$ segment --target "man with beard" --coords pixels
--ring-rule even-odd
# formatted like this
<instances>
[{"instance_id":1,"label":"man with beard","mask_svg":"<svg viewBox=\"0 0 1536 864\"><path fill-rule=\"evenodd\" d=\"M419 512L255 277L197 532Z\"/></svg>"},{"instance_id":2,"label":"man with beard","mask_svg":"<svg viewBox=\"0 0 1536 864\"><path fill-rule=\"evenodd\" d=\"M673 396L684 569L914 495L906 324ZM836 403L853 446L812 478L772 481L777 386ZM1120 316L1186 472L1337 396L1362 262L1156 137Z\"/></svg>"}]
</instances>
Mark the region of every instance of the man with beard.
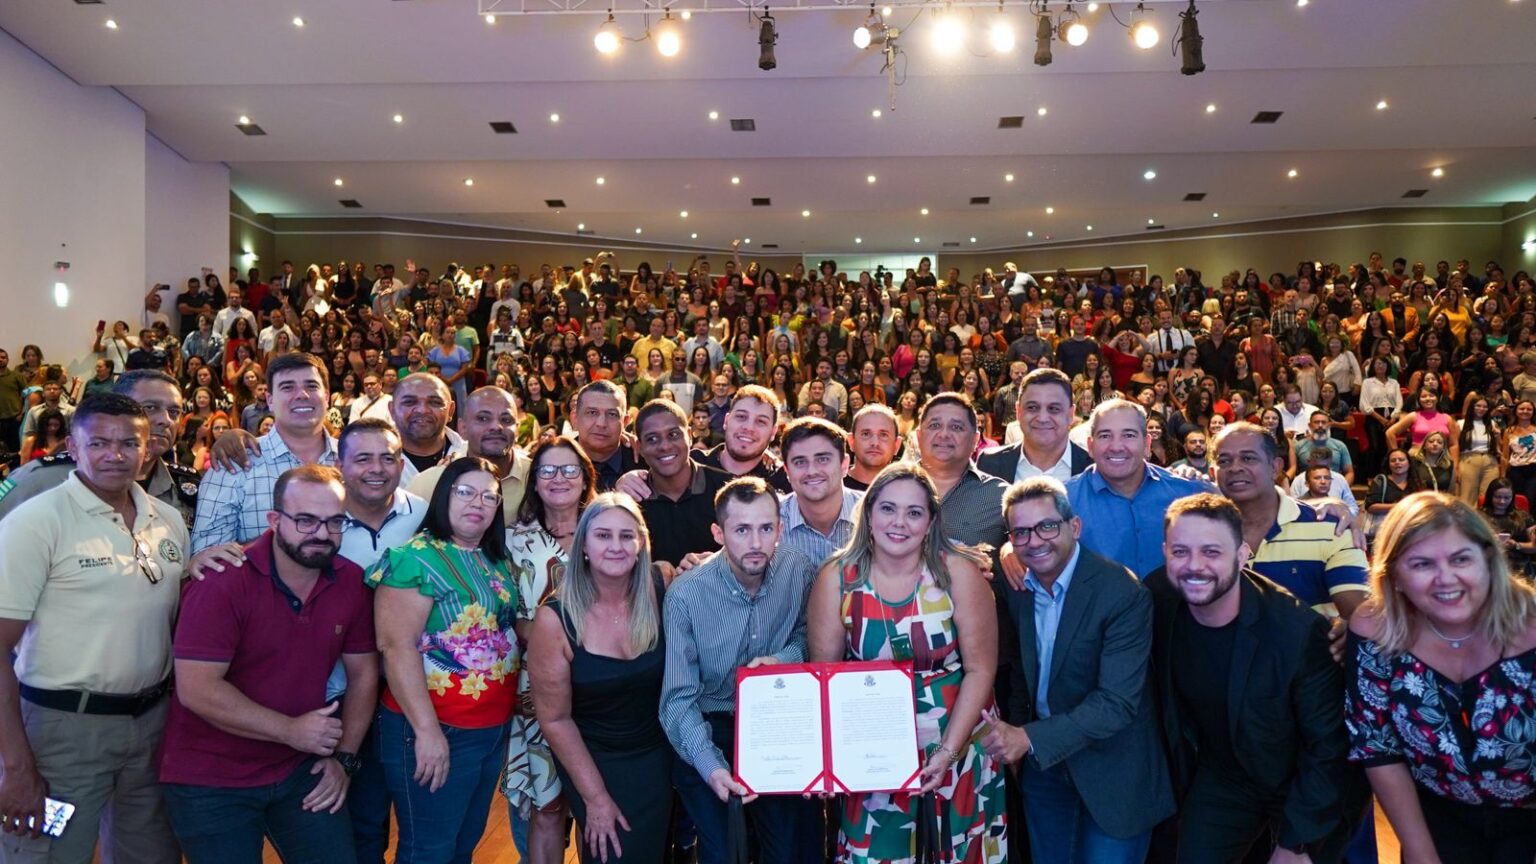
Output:
<instances>
[{"instance_id":1,"label":"man with beard","mask_svg":"<svg viewBox=\"0 0 1536 864\"><path fill-rule=\"evenodd\" d=\"M767 450L777 430L780 405L777 395L761 385L747 385L736 389L723 418L724 441L700 456L700 463L735 476L756 476L765 480L779 492L788 491L789 485Z\"/></svg>"},{"instance_id":2,"label":"man with beard","mask_svg":"<svg viewBox=\"0 0 1536 864\"><path fill-rule=\"evenodd\" d=\"M816 860L804 853L821 844L820 802L790 795L758 798L732 778L731 761L734 755L736 668L805 661L806 603L816 571L810 560L794 549L780 546L779 508L772 490L759 477L730 480L715 496L712 532L722 551L677 579L667 591L664 611L666 659L660 710L661 723L680 758L673 769L673 782L699 834L699 864L724 864L732 860L727 842L727 803L732 795L741 796L761 864Z\"/></svg>"},{"instance_id":3,"label":"man with beard","mask_svg":"<svg viewBox=\"0 0 1536 864\"><path fill-rule=\"evenodd\" d=\"M183 405L181 391L174 378L160 370L133 370L120 375L111 390L138 403L149 417L149 435L144 462L136 478L140 486L152 497L176 507L190 527L196 511L200 477L197 471L174 463L174 451ZM0 520L26 501L63 483L76 467L76 460L68 451L27 463L0 482Z\"/></svg>"},{"instance_id":4,"label":"man with beard","mask_svg":"<svg viewBox=\"0 0 1536 864\"><path fill-rule=\"evenodd\" d=\"M1183 440L1184 457L1169 466L1170 470L1182 468L1188 468L1197 472L1203 477L1209 478L1213 477L1213 464L1208 457L1206 432L1201 429L1195 428L1185 433Z\"/></svg>"},{"instance_id":5,"label":"man with beard","mask_svg":"<svg viewBox=\"0 0 1536 864\"><path fill-rule=\"evenodd\" d=\"M373 629L372 598L359 566L337 555L346 520L343 478L335 468L305 465L286 471L276 480L267 531L246 547L246 564L216 578L190 583L184 596L173 649L177 690L166 726L161 775L173 829L190 864L210 864L259 857L264 839L270 839L286 863L330 864L354 858L351 824L345 809L350 776L359 768L358 752L377 706L379 672ZM326 680L338 659L345 666L350 684L340 706L326 699Z\"/></svg>"},{"instance_id":6,"label":"man with beard","mask_svg":"<svg viewBox=\"0 0 1536 864\"><path fill-rule=\"evenodd\" d=\"M868 404L855 413L851 426L852 461L842 484L852 490L865 491L880 472L894 461L901 444L896 416L890 408L880 404Z\"/></svg>"},{"instance_id":7,"label":"man with beard","mask_svg":"<svg viewBox=\"0 0 1536 864\"><path fill-rule=\"evenodd\" d=\"M512 395L498 386L477 388L467 399L461 425L468 456L486 459L494 465L501 484L502 506L505 517L510 524L516 524L516 517L522 501L531 465L529 458L515 444L516 421ZM430 500L444 466L427 468L405 484L410 492L425 500Z\"/></svg>"},{"instance_id":8,"label":"man with beard","mask_svg":"<svg viewBox=\"0 0 1536 864\"><path fill-rule=\"evenodd\" d=\"M1344 724L1342 671L1329 652L1328 622L1291 594L1245 566L1251 556L1243 516L1236 503L1204 492L1173 502L1165 518L1166 574L1156 574L1146 581L1154 596L1153 664L1158 686L1164 738L1179 808L1177 861L1186 864L1244 861L1251 853L1274 864L1338 862L1367 799L1363 773L1346 761L1349 743Z\"/></svg>"},{"instance_id":9,"label":"man with beard","mask_svg":"<svg viewBox=\"0 0 1536 864\"><path fill-rule=\"evenodd\" d=\"M611 380L597 380L584 385L576 394L572 421L578 443L593 464L596 471L596 484L599 491L611 491L625 473L636 469L639 465L630 447L624 446L623 433L627 410L627 399L624 388ZM625 360L626 367L632 365L632 357Z\"/></svg>"}]
</instances>

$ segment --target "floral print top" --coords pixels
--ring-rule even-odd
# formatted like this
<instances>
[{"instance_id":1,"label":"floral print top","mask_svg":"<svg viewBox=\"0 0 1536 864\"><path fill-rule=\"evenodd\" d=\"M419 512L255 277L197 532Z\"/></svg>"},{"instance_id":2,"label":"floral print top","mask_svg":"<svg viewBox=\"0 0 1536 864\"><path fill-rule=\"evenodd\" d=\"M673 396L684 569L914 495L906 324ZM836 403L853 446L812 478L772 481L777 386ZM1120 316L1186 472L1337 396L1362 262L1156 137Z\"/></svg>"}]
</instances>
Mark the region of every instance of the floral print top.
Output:
<instances>
[{"instance_id":1,"label":"floral print top","mask_svg":"<svg viewBox=\"0 0 1536 864\"><path fill-rule=\"evenodd\" d=\"M1536 659L1536 648L1499 661L1461 683L1452 682L1409 652L1387 656L1372 642L1352 636L1353 648L1346 692L1346 723L1351 739L1350 760L1369 766L1406 762L1416 783L1436 795L1465 804L1498 807L1536 808Z\"/></svg>"},{"instance_id":2,"label":"floral print top","mask_svg":"<svg viewBox=\"0 0 1536 864\"><path fill-rule=\"evenodd\" d=\"M427 687L440 723L459 728L488 728L506 723L514 711L519 657L512 625L517 607L517 580L511 576L511 562L492 563L480 549L465 549L420 532L406 545L388 551L367 575L368 585L417 591L434 602L417 645L423 661ZM381 699L387 708L401 710L387 685Z\"/></svg>"}]
</instances>

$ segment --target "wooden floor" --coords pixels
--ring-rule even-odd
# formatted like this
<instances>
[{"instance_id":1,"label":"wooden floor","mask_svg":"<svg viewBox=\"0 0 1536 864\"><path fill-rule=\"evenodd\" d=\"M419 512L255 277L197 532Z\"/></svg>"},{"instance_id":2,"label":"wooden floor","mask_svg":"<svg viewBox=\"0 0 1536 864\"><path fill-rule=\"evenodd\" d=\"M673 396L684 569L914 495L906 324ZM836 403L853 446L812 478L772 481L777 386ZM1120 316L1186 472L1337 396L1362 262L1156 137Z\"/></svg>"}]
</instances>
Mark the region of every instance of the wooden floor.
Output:
<instances>
[{"instance_id":1,"label":"wooden floor","mask_svg":"<svg viewBox=\"0 0 1536 864\"><path fill-rule=\"evenodd\" d=\"M474 855L474 864L513 864L520 860L512 840L505 799L498 792L492 805L485 833ZM1380 807L1375 807L1379 864L1400 864L1400 847ZM264 864L280 864L280 860L269 845L265 850ZM565 858L566 864L577 864L574 838ZM393 848L386 855L386 863L393 864Z\"/></svg>"}]
</instances>

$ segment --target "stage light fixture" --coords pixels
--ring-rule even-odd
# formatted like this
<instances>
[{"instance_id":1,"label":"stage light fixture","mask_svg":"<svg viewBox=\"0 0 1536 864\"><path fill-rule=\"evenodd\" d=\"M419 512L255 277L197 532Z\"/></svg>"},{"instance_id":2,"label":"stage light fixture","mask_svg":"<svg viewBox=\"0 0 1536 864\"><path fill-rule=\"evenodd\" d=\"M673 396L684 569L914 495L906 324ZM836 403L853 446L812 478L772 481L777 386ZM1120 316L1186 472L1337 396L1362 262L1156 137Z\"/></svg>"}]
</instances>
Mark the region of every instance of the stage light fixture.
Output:
<instances>
[{"instance_id":1,"label":"stage light fixture","mask_svg":"<svg viewBox=\"0 0 1536 864\"><path fill-rule=\"evenodd\" d=\"M619 28L611 10L610 10L607 18L599 28L594 37L594 47L601 54L610 55L616 52L620 46L621 40Z\"/></svg>"},{"instance_id":2,"label":"stage light fixture","mask_svg":"<svg viewBox=\"0 0 1536 864\"><path fill-rule=\"evenodd\" d=\"M1049 17L1045 15L1039 15L1037 19L1036 48L1034 63L1039 66L1049 66L1052 61L1052 41L1055 35L1054 27Z\"/></svg>"},{"instance_id":3,"label":"stage light fixture","mask_svg":"<svg viewBox=\"0 0 1536 864\"><path fill-rule=\"evenodd\" d=\"M965 36L964 27L957 14L947 6L941 11L936 12L931 35L931 43L935 52L943 56L951 56L957 53L963 45Z\"/></svg>"},{"instance_id":4,"label":"stage light fixture","mask_svg":"<svg viewBox=\"0 0 1536 864\"><path fill-rule=\"evenodd\" d=\"M1017 38L1016 33L1012 20L1005 15L1001 4L989 28L989 42L994 52L1001 54L1011 53L1016 48Z\"/></svg>"},{"instance_id":5,"label":"stage light fixture","mask_svg":"<svg viewBox=\"0 0 1536 864\"><path fill-rule=\"evenodd\" d=\"M1138 3L1129 29L1132 40L1139 49L1148 50L1156 46L1160 39L1160 34L1156 27L1149 18L1149 14L1142 3Z\"/></svg>"},{"instance_id":6,"label":"stage light fixture","mask_svg":"<svg viewBox=\"0 0 1536 864\"><path fill-rule=\"evenodd\" d=\"M677 20L671 17L670 10L666 10L662 21L658 23L655 34L657 49L660 54L665 57L675 57L681 50L681 37L680 28Z\"/></svg>"},{"instance_id":7,"label":"stage light fixture","mask_svg":"<svg viewBox=\"0 0 1536 864\"><path fill-rule=\"evenodd\" d=\"M1178 16L1181 20L1179 36L1177 42L1181 52L1181 74L1188 76L1195 75L1205 71L1206 67L1203 58L1203 38L1200 32L1197 17L1198 13L1194 0L1190 0L1188 8Z\"/></svg>"},{"instance_id":8,"label":"stage light fixture","mask_svg":"<svg viewBox=\"0 0 1536 864\"><path fill-rule=\"evenodd\" d=\"M1069 2L1058 21L1056 33L1060 39L1075 47L1079 47L1085 43L1089 34L1088 29Z\"/></svg>"},{"instance_id":9,"label":"stage light fixture","mask_svg":"<svg viewBox=\"0 0 1536 864\"><path fill-rule=\"evenodd\" d=\"M775 46L778 36L775 21L769 13L767 7L764 7L764 13L761 19L759 39L760 51L759 68L764 71L770 71L776 68Z\"/></svg>"}]
</instances>

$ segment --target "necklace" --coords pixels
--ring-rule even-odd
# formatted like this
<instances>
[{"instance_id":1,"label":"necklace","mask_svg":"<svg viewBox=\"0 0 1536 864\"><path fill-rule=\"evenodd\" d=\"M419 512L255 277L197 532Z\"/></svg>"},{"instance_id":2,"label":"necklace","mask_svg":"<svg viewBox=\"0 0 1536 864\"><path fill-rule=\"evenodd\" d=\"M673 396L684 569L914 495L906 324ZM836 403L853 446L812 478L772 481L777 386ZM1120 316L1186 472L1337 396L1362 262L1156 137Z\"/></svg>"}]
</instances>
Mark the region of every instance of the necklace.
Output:
<instances>
[{"instance_id":1,"label":"necklace","mask_svg":"<svg viewBox=\"0 0 1536 864\"><path fill-rule=\"evenodd\" d=\"M1471 638L1476 633L1470 633L1464 636L1456 637L1448 636L1440 631L1431 620L1426 617L1424 620L1429 629L1440 639L1448 643L1452 649L1458 649L1462 648L1464 642Z\"/></svg>"}]
</instances>

